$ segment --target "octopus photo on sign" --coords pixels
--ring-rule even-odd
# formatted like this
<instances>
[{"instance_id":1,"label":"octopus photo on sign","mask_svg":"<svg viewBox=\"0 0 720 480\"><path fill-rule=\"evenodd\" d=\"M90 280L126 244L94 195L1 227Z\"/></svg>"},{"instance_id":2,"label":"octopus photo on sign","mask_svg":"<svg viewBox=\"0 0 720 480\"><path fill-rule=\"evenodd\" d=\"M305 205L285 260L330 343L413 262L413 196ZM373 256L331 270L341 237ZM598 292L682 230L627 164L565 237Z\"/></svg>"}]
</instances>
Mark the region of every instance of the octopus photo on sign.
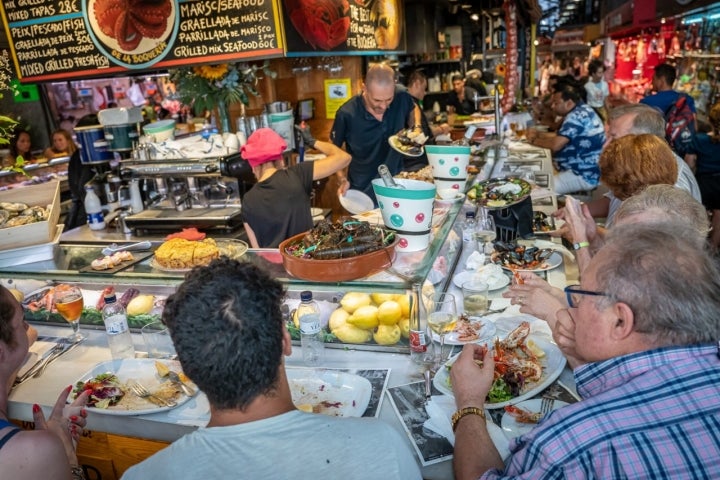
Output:
<instances>
[{"instance_id":1,"label":"octopus photo on sign","mask_svg":"<svg viewBox=\"0 0 720 480\"><path fill-rule=\"evenodd\" d=\"M349 4L347 0L283 0L292 24L302 39L316 49L330 50L346 42L350 25Z\"/></svg>"},{"instance_id":2,"label":"octopus photo on sign","mask_svg":"<svg viewBox=\"0 0 720 480\"><path fill-rule=\"evenodd\" d=\"M171 0L88 0L86 12L91 29L97 40L110 49L127 54L142 54L151 51L167 40L174 28L177 6L175 1Z\"/></svg>"}]
</instances>

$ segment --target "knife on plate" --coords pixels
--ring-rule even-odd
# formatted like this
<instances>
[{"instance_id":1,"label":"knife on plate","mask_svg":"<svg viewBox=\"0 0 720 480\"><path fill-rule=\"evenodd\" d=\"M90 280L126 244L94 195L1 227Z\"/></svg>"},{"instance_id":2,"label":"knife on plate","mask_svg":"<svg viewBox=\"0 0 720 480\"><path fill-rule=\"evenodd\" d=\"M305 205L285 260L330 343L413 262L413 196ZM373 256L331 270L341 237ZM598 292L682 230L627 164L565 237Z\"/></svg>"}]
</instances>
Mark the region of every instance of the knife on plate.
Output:
<instances>
[{"instance_id":1,"label":"knife on plate","mask_svg":"<svg viewBox=\"0 0 720 480\"><path fill-rule=\"evenodd\" d=\"M169 369L167 376L170 381L175 384L179 385L182 390L188 397L192 397L196 393L194 389L183 382L178 373L177 373Z\"/></svg>"}]
</instances>

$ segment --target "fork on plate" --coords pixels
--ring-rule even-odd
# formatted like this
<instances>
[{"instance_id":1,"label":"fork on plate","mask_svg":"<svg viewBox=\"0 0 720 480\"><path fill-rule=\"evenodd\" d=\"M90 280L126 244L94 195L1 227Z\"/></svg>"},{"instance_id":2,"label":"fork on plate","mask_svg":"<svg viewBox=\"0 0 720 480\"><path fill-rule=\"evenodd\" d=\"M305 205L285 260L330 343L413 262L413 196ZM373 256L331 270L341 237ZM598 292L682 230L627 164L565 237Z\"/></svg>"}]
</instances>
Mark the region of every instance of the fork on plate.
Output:
<instances>
[{"instance_id":1,"label":"fork on plate","mask_svg":"<svg viewBox=\"0 0 720 480\"><path fill-rule=\"evenodd\" d=\"M177 403L173 401L169 401L158 396L153 394L145 387L141 384L135 381L131 381L127 383L129 387L138 397L149 399L148 400L152 399L156 400L152 403L156 403L166 407L173 407L177 405Z\"/></svg>"},{"instance_id":2,"label":"fork on plate","mask_svg":"<svg viewBox=\"0 0 720 480\"><path fill-rule=\"evenodd\" d=\"M553 410L554 403L555 399L548 397L543 397L541 403L541 407L540 412L542 416L541 418L543 418Z\"/></svg>"}]
</instances>

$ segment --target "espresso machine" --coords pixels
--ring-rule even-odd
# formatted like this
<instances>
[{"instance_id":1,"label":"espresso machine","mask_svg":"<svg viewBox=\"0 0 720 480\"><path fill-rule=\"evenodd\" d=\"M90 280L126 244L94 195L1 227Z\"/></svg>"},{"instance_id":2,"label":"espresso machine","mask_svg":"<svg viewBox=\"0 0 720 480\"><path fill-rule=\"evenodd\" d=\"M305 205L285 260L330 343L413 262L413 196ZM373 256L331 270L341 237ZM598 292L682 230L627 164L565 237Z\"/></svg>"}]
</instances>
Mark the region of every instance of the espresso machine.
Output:
<instances>
[{"instance_id":1,"label":"espresso machine","mask_svg":"<svg viewBox=\"0 0 720 480\"><path fill-rule=\"evenodd\" d=\"M230 233L242 226L241 201L244 194L255 182L251 167L238 153L214 157L192 158L151 159L143 152L135 152L131 159L121 160L121 177L128 182L139 181L145 209L125 217L125 224L137 236L150 233L171 232L184 228L194 227L200 230Z\"/></svg>"}]
</instances>

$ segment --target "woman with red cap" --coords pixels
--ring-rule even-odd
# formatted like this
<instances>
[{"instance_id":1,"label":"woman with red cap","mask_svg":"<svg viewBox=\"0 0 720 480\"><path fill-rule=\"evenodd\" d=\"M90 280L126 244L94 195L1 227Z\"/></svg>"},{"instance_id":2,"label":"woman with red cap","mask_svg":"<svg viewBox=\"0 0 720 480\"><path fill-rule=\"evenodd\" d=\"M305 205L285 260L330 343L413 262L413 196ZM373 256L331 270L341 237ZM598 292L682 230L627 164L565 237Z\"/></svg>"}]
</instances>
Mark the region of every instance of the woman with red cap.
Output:
<instances>
[{"instance_id":1,"label":"woman with red cap","mask_svg":"<svg viewBox=\"0 0 720 480\"><path fill-rule=\"evenodd\" d=\"M242 212L244 224L252 248L277 248L282 241L294 235L310 230L313 226L310 197L314 180L325 178L344 168L349 164L351 157L348 153L331 143L315 140L307 126L297 127L302 136L306 147L315 148L327 156L322 159L304 162L285 168L282 155L286 148L286 144L282 137L270 128L260 128L253 133L241 150L241 155L251 166L257 182L244 196L242 202Z\"/></svg>"}]
</instances>

